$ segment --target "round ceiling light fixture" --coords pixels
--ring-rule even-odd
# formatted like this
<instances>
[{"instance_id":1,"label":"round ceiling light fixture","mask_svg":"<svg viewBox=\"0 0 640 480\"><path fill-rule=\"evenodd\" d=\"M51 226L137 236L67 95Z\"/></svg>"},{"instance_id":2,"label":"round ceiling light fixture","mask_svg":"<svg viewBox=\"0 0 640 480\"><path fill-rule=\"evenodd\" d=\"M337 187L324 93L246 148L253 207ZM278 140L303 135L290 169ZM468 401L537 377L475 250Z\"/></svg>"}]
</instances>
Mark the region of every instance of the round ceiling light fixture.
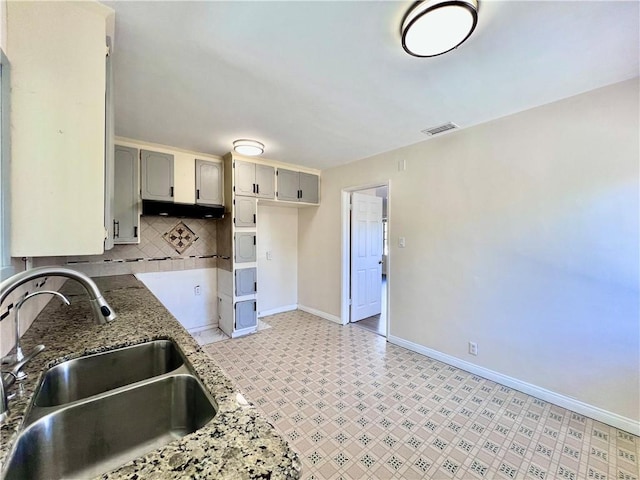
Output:
<instances>
[{"instance_id":1,"label":"round ceiling light fixture","mask_svg":"<svg viewBox=\"0 0 640 480\"><path fill-rule=\"evenodd\" d=\"M240 154L248 156L256 156L261 155L264 151L264 144L254 140L246 139L238 139L233 142L234 151Z\"/></svg>"},{"instance_id":2,"label":"round ceiling light fixture","mask_svg":"<svg viewBox=\"0 0 640 480\"><path fill-rule=\"evenodd\" d=\"M405 51L411 55L418 57L431 57L443 54L456 48L464 42L471 34L477 25L478 14L478 0L424 0L415 2L405 16L403 20L401 29L402 45Z\"/></svg>"}]
</instances>

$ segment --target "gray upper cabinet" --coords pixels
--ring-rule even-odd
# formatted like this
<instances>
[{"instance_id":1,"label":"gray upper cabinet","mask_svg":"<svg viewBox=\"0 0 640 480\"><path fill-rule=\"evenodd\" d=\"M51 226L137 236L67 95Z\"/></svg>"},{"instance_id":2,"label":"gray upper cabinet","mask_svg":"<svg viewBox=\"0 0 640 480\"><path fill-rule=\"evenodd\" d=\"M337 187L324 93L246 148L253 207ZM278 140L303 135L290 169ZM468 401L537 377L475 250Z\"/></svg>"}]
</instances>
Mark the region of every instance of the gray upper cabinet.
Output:
<instances>
[{"instance_id":1,"label":"gray upper cabinet","mask_svg":"<svg viewBox=\"0 0 640 480\"><path fill-rule=\"evenodd\" d=\"M116 145L114 159L114 194L113 217L113 235L115 244L139 243L139 219L138 156L138 149Z\"/></svg>"},{"instance_id":2,"label":"gray upper cabinet","mask_svg":"<svg viewBox=\"0 0 640 480\"><path fill-rule=\"evenodd\" d=\"M277 176L278 180L278 188L277 199L283 201L290 201L297 202L299 199L299 172L279 168Z\"/></svg>"},{"instance_id":3,"label":"gray upper cabinet","mask_svg":"<svg viewBox=\"0 0 640 480\"><path fill-rule=\"evenodd\" d=\"M256 197L267 199L275 199L275 168L271 166L257 164L255 165L256 187Z\"/></svg>"},{"instance_id":4,"label":"gray upper cabinet","mask_svg":"<svg viewBox=\"0 0 640 480\"><path fill-rule=\"evenodd\" d=\"M308 203L319 203L319 177L316 175L300 172L299 182L300 190L300 201Z\"/></svg>"},{"instance_id":5,"label":"gray upper cabinet","mask_svg":"<svg viewBox=\"0 0 640 480\"><path fill-rule=\"evenodd\" d=\"M196 159L195 183L196 187L196 203L206 205L222 205L223 201L222 192L223 192L222 183L222 164L217 162L208 161Z\"/></svg>"},{"instance_id":6,"label":"gray upper cabinet","mask_svg":"<svg viewBox=\"0 0 640 480\"><path fill-rule=\"evenodd\" d=\"M258 198L273 199L275 196L275 171L274 167L263 165L259 165L244 161L238 160L234 160L234 191L235 195L258 197Z\"/></svg>"},{"instance_id":7,"label":"gray upper cabinet","mask_svg":"<svg viewBox=\"0 0 640 480\"><path fill-rule=\"evenodd\" d=\"M234 163L234 190L236 195L255 196L255 165L246 161L235 160Z\"/></svg>"},{"instance_id":8,"label":"gray upper cabinet","mask_svg":"<svg viewBox=\"0 0 640 480\"><path fill-rule=\"evenodd\" d=\"M302 172L293 171L279 168L277 176L278 180L278 189L277 196L278 200L283 201L313 203L319 203L319 176Z\"/></svg>"},{"instance_id":9,"label":"gray upper cabinet","mask_svg":"<svg viewBox=\"0 0 640 480\"><path fill-rule=\"evenodd\" d=\"M174 156L169 154L144 150L141 150L141 195L143 199L166 201L172 202L174 197L173 193L174 185Z\"/></svg>"}]
</instances>

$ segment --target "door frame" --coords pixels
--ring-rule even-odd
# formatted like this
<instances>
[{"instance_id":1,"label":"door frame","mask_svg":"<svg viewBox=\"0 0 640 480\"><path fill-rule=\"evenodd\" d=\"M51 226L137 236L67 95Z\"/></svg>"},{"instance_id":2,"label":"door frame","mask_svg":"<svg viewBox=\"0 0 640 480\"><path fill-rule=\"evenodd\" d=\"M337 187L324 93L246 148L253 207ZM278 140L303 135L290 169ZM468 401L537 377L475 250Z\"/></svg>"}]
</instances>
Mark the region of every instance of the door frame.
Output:
<instances>
[{"instance_id":1,"label":"door frame","mask_svg":"<svg viewBox=\"0 0 640 480\"><path fill-rule=\"evenodd\" d=\"M390 239L391 223L390 207L391 203L391 180L343 188L341 192L341 307L341 311L340 320L342 325L348 325L350 318L350 310L349 306L351 277L350 279L350 266L351 260L350 251L351 235L350 212L350 201L351 193L363 190L380 187L387 187L387 235ZM391 319L390 313L391 269L391 255L390 248L387 255L386 296L386 338L388 338L390 329Z\"/></svg>"}]
</instances>

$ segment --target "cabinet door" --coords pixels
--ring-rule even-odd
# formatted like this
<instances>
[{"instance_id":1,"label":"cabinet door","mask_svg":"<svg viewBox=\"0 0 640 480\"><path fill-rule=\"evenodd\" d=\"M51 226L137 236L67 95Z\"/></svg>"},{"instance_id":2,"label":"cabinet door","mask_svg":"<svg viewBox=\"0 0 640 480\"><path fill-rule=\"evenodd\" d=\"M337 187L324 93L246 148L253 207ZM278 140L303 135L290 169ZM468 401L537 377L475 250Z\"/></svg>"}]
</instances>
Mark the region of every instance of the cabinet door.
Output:
<instances>
[{"instance_id":1,"label":"cabinet door","mask_svg":"<svg viewBox=\"0 0 640 480\"><path fill-rule=\"evenodd\" d=\"M314 203L319 203L319 177L316 175L300 172L299 177L299 187L301 191L300 200L301 202Z\"/></svg>"},{"instance_id":2,"label":"cabinet door","mask_svg":"<svg viewBox=\"0 0 640 480\"><path fill-rule=\"evenodd\" d=\"M256 302L252 299L247 301L237 302L235 305L235 330L239 330L254 327L257 325L257 319Z\"/></svg>"},{"instance_id":3,"label":"cabinet door","mask_svg":"<svg viewBox=\"0 0 640 480\"><path fill-rule=\"evenodd\" d=\"M252 232L240 232L235 234L235 262L237 263L256 262L256 235Z\"/></svg>"},{"instance_id":4,"label":"cabinet door","mask_svg":"<svg viewBox=\"0 0 640 480\"><path fill-rule=\"evenodd\" d=\"M113 220L114 244L138 243L139 215L138 154L138 149L115 145L114 162L114 197Z\"/></svg>"},{"instance_id":5,"label":"cabinet door","mask_svg":"<svg viewBox=\"0 0 640 480\"><path fill-rule=\"evenodd\" d=\"M299 197L299 172L297 172L279 168L277 177L278 185L278 200L285 201L290 201L297 202Z\"/></svg>"},{"instance_id":6,"label":"cabinet door","mask_svg":"<svg viewBox=\"0 0 640 480\"><path fill-rule=\"evenodd\" d=\"M255 164L256 190L256 195L258 198L273 199L275 198L275 168L267 165L263 165Z\"/></svg>"},{"instance_id":7,"label":"cabinet door","mask_svg":"<svg viewBox=\"0 0 640 480\"><path fill-rule=\"evenodd\" d=\"M247 268L243 269L235 270L235 280L236 296L252 295L256 293L256 283L257 273L256 268Z\"/></svg>"},{"instance_id":8,"label":"cabinet door","mask_svg":"<svg viewBox=\"0 0 640 480\"><path fill-rule=\"evenodd\" d=\"M166 201L173 201L174 173L174 155L143 150L141 152L141 193L143 199Z\"/></svg>"},{"instance_id":9,"label":"cabinet door","mask_svg":"<svg viewBox=\"0 0 640 480\"><path fill-rule=\"evenodd\" d=\"M235 216L234 221L236 227L251 227L256 225L256 201L254 198L240 197L235 198Z\"/></svg>"},{"instance_id":10,"label":"cabinet door","mask_svg":"<svg viewBox=\"0 0 640 480\"><path fill-rule=\"evenodd\" d=\"M255 196L255 165L252 163L236 160L234 162L234 177L235 182L234 189L236 195Z\"/></svg>"},{"instance_id":11,"label":"cabinet door","mask_svg":"<svg viewBox=\"0 0 640 480\"><path fill-rule=\"evenodd\" d=\"M221 295L218 297L219 327L226 335L231 336L233 331L233 303L232 298L226 295Z\"/></svg>"},{"instance_id":12,"label":"cabinet door","mask_svg":"<svg viewBox=\"0 0 640 480\"><path fill-rule=\"evenodd\" d=\"M217 162L196 159L195 186L196 184L196 203L207 205L223 205L222 194L222 164Z\"/></svg>"}]
</instances>

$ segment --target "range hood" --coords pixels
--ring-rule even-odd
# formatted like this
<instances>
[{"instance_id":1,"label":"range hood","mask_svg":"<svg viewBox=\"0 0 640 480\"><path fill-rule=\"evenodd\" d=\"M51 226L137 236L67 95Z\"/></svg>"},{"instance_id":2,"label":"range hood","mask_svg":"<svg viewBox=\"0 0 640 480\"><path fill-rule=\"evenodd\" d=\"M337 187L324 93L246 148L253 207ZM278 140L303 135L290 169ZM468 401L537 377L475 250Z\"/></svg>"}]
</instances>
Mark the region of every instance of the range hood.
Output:
<instances>
[{"instance_id":1,"label":"range hood","mask_svg":"<svg viewBox=\"0 0 640 480\"><path fill-rule=\"evenodd\" d=\"M183 204L170 202L150 200L142 200L142 215L165 216L184 218L216 219L224 217L224 207L217 205L209 205Z\"/></svg>"}]
</instances>

